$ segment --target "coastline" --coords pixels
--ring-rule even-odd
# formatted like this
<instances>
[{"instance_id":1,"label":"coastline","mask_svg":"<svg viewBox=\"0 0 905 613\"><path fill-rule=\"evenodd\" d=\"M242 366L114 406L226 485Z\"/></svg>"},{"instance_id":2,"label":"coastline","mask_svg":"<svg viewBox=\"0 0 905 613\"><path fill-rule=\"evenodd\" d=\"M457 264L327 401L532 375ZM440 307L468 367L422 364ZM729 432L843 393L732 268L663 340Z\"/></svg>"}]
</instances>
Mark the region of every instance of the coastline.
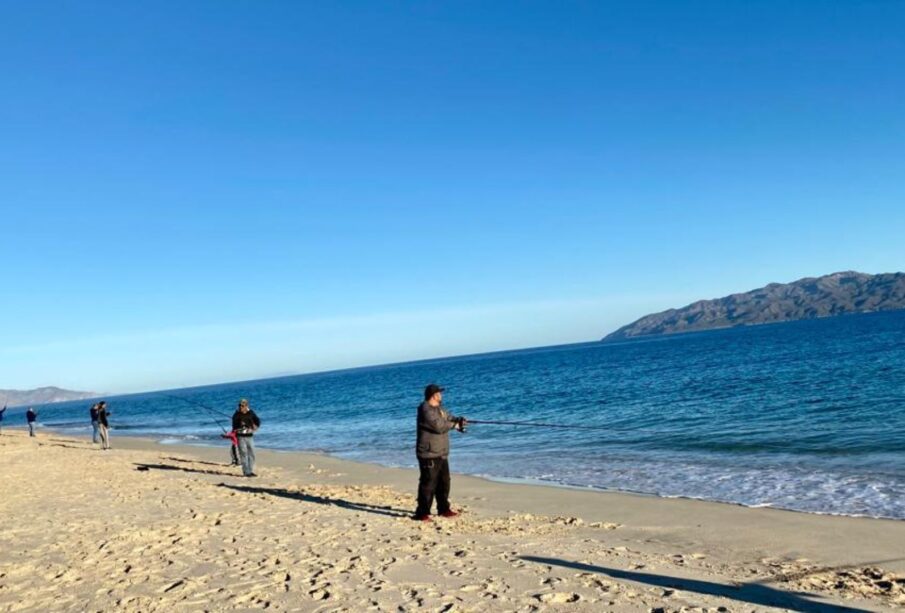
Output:
<instances>
[{"instance_id":1,"label":"coastline","mask_svg":"<svg viewBox=\"0 0 905 613\"><path fill-rule=\"evenodd\" d=\"M214 610L269 606L275 610L388 610L423 607L432 610L644 610L663 606L768 610L774 606L796 610L833 610L831 603L863 610L888 610L905 605L905 582L892 576L905 574L905 525L904 521L813 514L694 500L494 481L454 473L451 499L463 516L423 525L410 520L417 471L355 462L323 454L259 449L259 479L244 479L224 465L229 448L157 443L156 439L115 437L112 451L100 452L85 438L44 432L30 441L26 434L7 430L0 438L5 516L30 515L31 520L5 533L0 544L0 610L36 610L64 599L74 608L145 610L183 609L208 598ZM37 590L29 576L35 574L50 578ZM29 466L41 468L26 480L20 478ZM893 577L889 592L882 586Z\"/></svg>"},{"instance_id":2,"label":"coastline","mask_svg":"<svg viewBox=\"0 0 905 613\"><path fill-rule=\"evenodd\" d=\"M750 509L767 509L784 512L809 515L905 522L905 518L890 517L877 515L836 513L828 511L813 511L782 507L770 504L750 505L740 502L682 495L670 495L648 492L605 488L587 485L564 483L551 480L497 476L490 474L459 473L452 471L460 477L477 479L493 483L512 485L532 486L583 492L619 495L625 495L667 500L684 500L709 504L725 505ZM415 466L405 466L345 458L325 450L304 450L288 448L258 446L256 450L282 454L298 454L322 458L332 458L342 462L385 469L417 471ZM180 447L206 449L220 449L225 445L209 440L200 440L194 442L169 435L126 435L117 438L141 441L151 441L164 447ZM51 426L45 426L45 431L87 440L88 436L58 430ZM451 468L455 463L454 452L451 461ZM115 437L116 430L112 430ZM413 478L417 481L417 475Z\"/></svg>"}]
</instances>

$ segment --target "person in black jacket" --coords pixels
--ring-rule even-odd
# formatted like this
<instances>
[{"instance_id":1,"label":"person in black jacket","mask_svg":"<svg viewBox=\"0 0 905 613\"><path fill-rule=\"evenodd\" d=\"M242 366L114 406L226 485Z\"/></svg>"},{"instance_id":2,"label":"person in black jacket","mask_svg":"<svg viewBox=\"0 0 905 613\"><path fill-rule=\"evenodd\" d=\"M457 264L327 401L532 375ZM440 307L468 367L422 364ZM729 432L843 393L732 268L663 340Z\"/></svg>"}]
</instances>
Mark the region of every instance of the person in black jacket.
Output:
<instances>
[{"instance_id":1,"label":"person in black jacket","mask_svg":"<svg viewBox=\"0 0 905 613\"><path fill-rule=\"evenodd\" d=\"M98 404L96 403L91 406L89 413L92 426L93 430L93 443L96 444L98 443L99 431L98 410Z\"/></svg>"},{"instance_id":2,"label":"person in black jacket","mask_svg":"<svg viewBox=\"0 0 905 613\"><path fill-rule=\"evenodd\" d=\"M448 499L451 481L448 462L449 448L449 431L453 429L463 432L467 421L464 417L457 417L447 412L442 403L442 393L444 389L435 384L430 384L424 390L424 402L418 407L416 453L420 469L417 508L414 519L421 521L430 521L430 511L436 496L438 515L449 518L455 517L459 514L452 510Z\"/></svg>"},{"instance_id":3,"label":"person in black jacket","mask_svg":"<svg viewBox=\"0 0 905 613\"><path fill-rule=\"evenodd\" d=\"M37 419L37 412L35 412L33 408L30 407L26 413L26 418L28 426L30 436L33 437L35 436L35 423Z\"/></svg>"},{"instance_id":4,"label":"person in black jacket","mask_svg":"<svg viewBox=\"0 0 905 613\"><path fill-rule=\"evenodd\" d=\"M249 477L257 477L254 472L255 464L255 456L253 438L254 434L261 424L260 418L250 408L247 399L241 399L232 419L232 426L238 438L238 450L244 476Z\"/></svg>"},{"instance_id":5,"label":"person in black jacket","mask_svg":"<svg viewBox=\"0 0 905 613\"><path fill-rule=\"evenodd\" d=\"M109 414L106 407L106 401L102 401L97 404L97 414L98 426L101 442L102 450L110 450L109 439L109 429L108 416Z\"/></svg>"}]
</instances>

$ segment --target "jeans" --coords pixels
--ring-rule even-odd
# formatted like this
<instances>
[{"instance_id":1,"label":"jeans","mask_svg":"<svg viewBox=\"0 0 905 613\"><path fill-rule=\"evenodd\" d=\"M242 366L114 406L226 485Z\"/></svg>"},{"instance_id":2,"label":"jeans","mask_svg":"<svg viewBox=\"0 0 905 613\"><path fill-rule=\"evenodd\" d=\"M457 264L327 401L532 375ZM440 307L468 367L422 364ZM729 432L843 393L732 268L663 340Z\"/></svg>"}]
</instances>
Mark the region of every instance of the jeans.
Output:
<instances>
[{"instance_id":1,"label":"jeans","mask_svg":"<svg viewBox=\"0 0 905 613\"><path fill-rule=\"evenodd\" d=\"M92 421L93 433L93 443L98 443L99 433L99 422L97 421Z\"/></svg>"},{"instance_id":2,"label":"jeans","mask_svg":"<svg viewBox=\"0 0 905 613\"><path fill-rule=\"evenodd\" d=\"M239 457L241 462L244 476L248 476L254 473L255 461L255 453L254 449L253 436L238 436L238 445Z\"/></svg>"},{"instance_id":3,"label":"jeans","mask_svg":"<svg viewBox=\"0 0 905 613\"><path fill-rule=\"evenodd\" d=\"M29 435L32 437L36 436L35 435L35 427L34 422L29 422L28 425L29 431Z\"/></svg>"},{"instance_id":4,"label":"jeans","mask_svg":"<svg viewBox=\"0 0 905 613\"><path fill-rule=\"evenodd\" d=\"M415 515L419 517L429 515L435 496L437 501L437 510L440 515L450 510L449 495L451 482L448 462L447 458L418 459L420 471L418 493L418 505Z\"/></svg>"}]
</instances>

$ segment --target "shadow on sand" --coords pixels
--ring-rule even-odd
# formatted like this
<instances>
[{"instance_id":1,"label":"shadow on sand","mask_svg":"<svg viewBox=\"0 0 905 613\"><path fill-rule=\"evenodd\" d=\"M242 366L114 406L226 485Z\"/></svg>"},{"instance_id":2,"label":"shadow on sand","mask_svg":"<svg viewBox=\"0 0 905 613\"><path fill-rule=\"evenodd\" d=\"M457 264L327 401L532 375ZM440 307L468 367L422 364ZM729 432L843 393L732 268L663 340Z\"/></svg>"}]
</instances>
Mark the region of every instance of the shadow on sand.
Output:
<instances>
[{"instance_id":1,"label":"shadow on sand","mask_svg":"<svg viewBox=\"0 0 905 613\"><path fill-rule=\"evenodd\" d=\"M558 566L588 572L599 573L614 578L661 587L721 597L762 606L781 607L789 610L807 613L841 613L863 612L867 610L835 605L806 598L807 594L796 592L787 592L755 582L733 585L647 573L627 571L552 558L532 556L519 556L522 560L553 566Z\"/></svg>"},{"instance_id":2,"label":"shadow on sand","mask_svg":"<svg viewBox=\"0 0 905 613\"><path fill-rule=\"evenodd\" d=\"M201 469L197 469L167 464L156 464L134 463L136 470L143 471L147 471L152 469L157 470L179 471L191 473L219 475L224 476L241 476L237 473L233 473L221 471Z\"/></svg>"},{"instance_id":3,"label":"shadow on sand","mask_svg":"<svg viewBox=\"0 0 905 613\"><path fill-rule=\"evenodd\" d=\"M41 446L53 446L81 450L101 450L101 448L96 446L91 445L85 446L78 446L69 444L59 443L37 443Z\"/></svg>"},{"instance_id":4,"label":"shadow on sand","mask_svg":"<svg viewBox=\"0 0 905 613\"><path fill-rule=\"evenodd\" d=\"M199 460L195 460L183 458L173 457L164 457L163 459L177 462L199 464L215 466L231 466L231 463L222 463Z\"/></svg>"},{"instance_id":5,"label":"shadow on sand","mask_svg":"<svg viewBox=\"0 0 905 613\"><path fill-rule=\"evenodd\" d=\"M334 498L311 495L300 491L292 491L281 488L268 488L251 486L231 485L220 482L219 486L241 492L257 494L264 494L292 499L310 503L335 506L348 510L359 511L394 517L411 517L413 512L391 507L353 502L338 498Z\"/></svg>"}]
</instances>

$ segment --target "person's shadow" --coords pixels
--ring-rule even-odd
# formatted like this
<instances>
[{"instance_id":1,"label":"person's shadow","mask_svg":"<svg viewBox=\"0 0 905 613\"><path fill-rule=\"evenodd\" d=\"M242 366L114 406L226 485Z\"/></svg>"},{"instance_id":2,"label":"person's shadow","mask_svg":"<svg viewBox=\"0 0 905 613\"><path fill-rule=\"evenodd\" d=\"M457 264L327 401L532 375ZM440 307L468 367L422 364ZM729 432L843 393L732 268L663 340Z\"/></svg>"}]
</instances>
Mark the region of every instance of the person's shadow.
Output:
<instances>
[{"instance_id":1,"label":"person's shadow","mask_svg":"<svg viewBox=\"0 0 905 613\"><path fill-rule=\"evenodd\" d=\"M202 469L197 469L186 467L166 464L134 463L136 470L141 471L157 470L176 471L191 473L227 476L238 476L234 473L225 472L221 471Z\"/></svg>"},{"instance_id":2,"label":"person's shadow","mask_svg":"<svg viewBox=\"0 0 905 613\"><path fill-rule=\"evenodd\" d=\"M807 613L838 613L867 612L867 610L841 606L810 600L804 596L811 595L799 592L786 592L757 582L729 585L701 580L681 578L655 574L621 570L553 558L533 556L518 556L522 560L554 566L559 566L587 572L600 573L616 579L622 579L655 586L726 598L758 605L784 608L789 610Z\"/></svg>"},{"instance_id":3,"label":"person's shadow","mask_svg":"<svg viewBox=\"0 0 905 613\"><path fill-rule=\"evenodd\" d=\"M349 510L371 513L393 517L411 517L412 512L392 507L353 502L342 499L311 495L301 491L293 491L282 488L270 488L250 486L234 485L221 483L217 486L241 492L257 494L266 494L315 504L330 505Z\"/></svg>"}]
</instances>

